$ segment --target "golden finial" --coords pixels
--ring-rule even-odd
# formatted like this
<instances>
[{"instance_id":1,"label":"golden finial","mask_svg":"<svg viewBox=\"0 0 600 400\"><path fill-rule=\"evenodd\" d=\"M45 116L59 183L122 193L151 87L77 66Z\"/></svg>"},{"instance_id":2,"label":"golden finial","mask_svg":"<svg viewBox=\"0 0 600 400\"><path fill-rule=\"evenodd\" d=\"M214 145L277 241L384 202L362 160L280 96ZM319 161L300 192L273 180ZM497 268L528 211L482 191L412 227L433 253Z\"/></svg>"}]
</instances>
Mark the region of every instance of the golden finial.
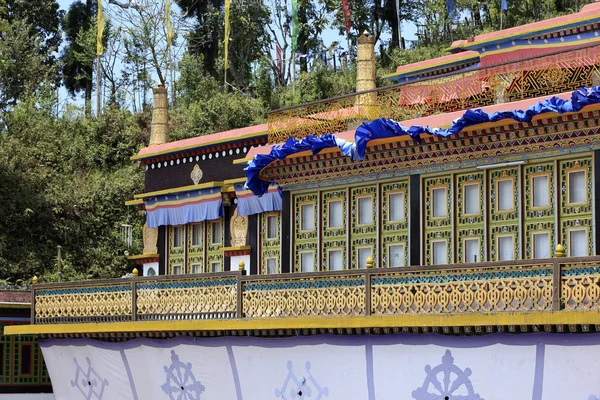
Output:
<instances>
[{"instance_id":1,"label":"golden finial","mask_svg":"<svg viewBox=\"0 0 600 400\"><path fill-rule=\"evenodd\" d=\"M368 269L372 269L374 266L374 261L372 257L368 257L366 261L366 268Z\"/></svg>"},{"instance_id":2,"label":"golden finial","mask_svg":"<svg viewBox=\"0 0 600 400\"><path fill-rule=\"evenodd\" d=\"M38 276L34 276L32 279L32 283L34 284L38 284L39 283L39 279Z\"/></svg>"},{"instance_id":3,"label":"golden finial","mask_svg":"<svg viewBox=\"0 0 600 400\"><path fill-rule=\"evenodd\" d=\"M137 277L139 276L139 272L137 268L134 268L132 272L132 277Z\"/></svg>"},{"instance_id":4,"label":"golden finial","mask_svg":"<svg viewBox=\"0 0 600 400\"><path fill-rule=\"evenodd\" d=\"M240 260L239 265L238 263L239 271L244 272L245 270L245 262L242 260Z\"/></svg>"},{"instance_id":5,"label":"golden finial","mask_svg":"<svg viewBox=\"0 0 600 400\"><path fill-rule=\"evenodd\" d=\"M560 258L565 256L565 253L563 245L559 244L558 244L555 249L555 253L556 257Z\"/></svg>"}]
</instances>

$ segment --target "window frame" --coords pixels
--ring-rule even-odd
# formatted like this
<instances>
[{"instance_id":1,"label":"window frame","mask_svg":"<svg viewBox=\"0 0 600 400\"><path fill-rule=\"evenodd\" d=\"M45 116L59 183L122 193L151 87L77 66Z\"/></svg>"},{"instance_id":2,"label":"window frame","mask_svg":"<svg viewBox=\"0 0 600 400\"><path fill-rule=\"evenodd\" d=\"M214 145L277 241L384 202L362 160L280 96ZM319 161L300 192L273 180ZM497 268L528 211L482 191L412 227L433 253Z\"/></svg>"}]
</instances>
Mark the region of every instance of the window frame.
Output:
<instances>
[{"instance_id":1,"label":"window frame","mask_svg":"<svg viewBox=\"0 0 600 400\"><path fill-rule=\"evenodd\" d=\"M172 275L183 275L184 273L184 268L183 264L174 264L176 265L172 265ZM180 272L178 273L176 273L176 268L180 268Z\"/></svg>"},{"instance_id":2,"label":"window frame","mask_svg":"<svg viewBox=\"0 0 600 400\"><path fill-rule=\"evenodd\" d=\"M363 199L370 198L371 202L371 208L374 209L375 200L373 194L369 194L365 195L361 195L356 197L356 208L357 212L356 219L357 224L355 225L358 227L369 227L374 225L375 224L376 216L374 216L372 210L370 216L371 222L369 223L360 223L361 216L360 207L360 200Z\"/></svg>"},{"instance_id":3,"label":"window frame","mask_svg":"<svg viewBox=\"0 0 600 400\"><path fill-rule=\"evenodd\" d=\"M589 248L588 244L589 240L589 229L586 227L573 227L567 229L567 241L568 257L585 257L589 256ZM585 241L586 255L582 256L572 256L571 253L571 233L575 231L584 231L585 235Z\"/></svg>"},{"instance_id":4,"label":"window frame","mask_svg":"<svg viewBox=\"0 0 600 400\"><path fill-rule=\"evenodd\" d=\"M588 168L573 168L566 171L567 178L566 187L567 188L566 193L566 202L567 206L579 206L588 204L589 194L588 185L584 184L585 193L585 197L583 202L579 202L575 203L570 202L570 173L584 172L584 183L587 183L589 178L588 175Z\"/></svg>"},{"instance_id":5,"label":"window frame","mask_svg":"<svg viewBox=\"0 0 600 400\"><path fill-rule=\"evenodd\" d=\"M396 191L388 192L387 195L387 203L388 207L387 212L387 222L390 223L398 223L405 222L406 220L406 190L394 190ZM400 195L400 193L403 197L402 206L403 212L402 210L403 218L399 220L392 220L391 217L392 212L391 211L391 206L392 202L390 201L390 197L393 195Z\"/></svg>"},{"instance_id":6,"label":"window frame","mask_svg":"<svg viewBox=\"0 0 600 400\"><path fill-rule=\"evenodd\" d=\"M482 197L481 186L480 182L472 182L468 181L462 183L462 195L463 199L462 210L464 216L480 216L482 211L481 202ZM467 203L466 198L466 186L477 186L477 191L478 195L477 200L477 212L473 213L467 213L466 208Z\"/></svg>"},{"instance_id":7,"label":"window frame","mask_svg":"<svg viewBox=\"0 0 600 400\"><path fill-rule=\"evenodd\" d=\"M300 264L299 269L301 273L305 273L305 271L303 271L303 262L302 264L303 259L302 255L304 254L308 254L308 253L312 254L313 264L313 271L310 272L317 272L319 271L316 258L315 255L315 250L302 250L297 254L299 254L299 258Z\"/></svg>"},{"instance_id":8,"label":"window frame","mask_svg":"<svg viewBox=\"0 0 600 400\"><path fill-rule=\"evenodd\" d=\"M361 246L356 246L356 251L357 269L367 269L366 261L364 267L360 266L360 250L368 249L372 252L371 253L370 257L373 258L374 250L374 246L370 245L365 245Z\"/></svg>"},{"instance_id":9,"label":"window frame","mask_svg":"<svg viewBox=\"0 0 600 400\"><path fill-rule=\"evenodd\" d=\"M463 263L479 263L484 262L480 259L478 261L472 261L466 260L467 254L466 242L472 240L473 240L477 241L478 245L477 247L480 249L482 240L481 237L475 236L472 236L468 237L462 238L463 261ZM477 255L481 259L481 254L479 251Z\"/></svg>"},{"instance_id":10,"label":"window frame","mask_svg":"<svg viewBox=\"0 0 600 400\"><path fill-rule=\"evenodd\" d=\"M496 260L494 261L515 261L517 258L515 254L515 246L516 238L514 234L500 234L496 236ZM512 239L512 245L513 251L512 256L513 258L509 260L500 260L499 255L500 257L500 240L501 238L505 238L508 237Z\"/></svg>"},{"instance_id":11,"label":"window frame","mask_svg":"<svg viewBox=\"0 0 600 400\"><path fill-rule=\"evenodd\" d=\"M270 213L265 215L266 224L265 231L265 236L266 240L277 240L278 238L278 232L279 230L278 223L279 225L278 216L276 213ZM275 229L274 236L269 236L269 219L271 218L275 218Z\"/></svg>"},{"instance_id":12,"label":"window frame","mask_svg":"<svg viewBox=\"0 0 600 400\"><path fill-rule=\"evenodd\" d=\"M190 273L193 274L198 274L202 273L202 264L200 263L194 263L190 265ZM194 267L198 267L198 272L194 272Z\"/></svg>"},{"instance_id":13,"label":"window frame","mask_svg":"<svg viewBox=\"0 0 600 400\"><path fill-rule=\"evenodd\" d=\"M190 234L191 238L190 245L192 247L199 247L203 246L203 239L202 224L200 223L192 223L194 224L190 224L191 229L190 230ZM199 233L199 242L198 244L194 244L194 239L195 237L194 232L195 228L198 228L200 232Z\"/></svg>"},{"instance_id":14,"label":"window frame","mask_svg":"<svg viewBox=\"0 0 600 400\"><path fill-rule=\"evenodd\" d=\"M531 193L530 204L531 210L544 210L552 208L551 187L552 180L551 178L551 174L547 172L542 173L538 173L530 175L529 180L530 178L530 187ZM548 205L544 206L534 206L535 195L534 184L534 179L539 177L543 177L543 176L547 177L547 181L548 183L547 187L548 193Z\"/></svg>"},{"instance_id":15,"label":"window frame","mask_svg":"<svg viewBox=\"0 0 600 400\"><path fill-rule=\"evenodd\" d=\"M397 242L395 243L388 243L386 251L387 249L388 266L391 268L402 268L407 266L406 263L406 246L405 242ZM403 265L396 267L392 266L391 263L391 247L395 247L393 246L399 246L403 247L404 258L402 259L402 263Z\"/></svg>"},{"instance_id":16,"label":"window frame","mask_svg":"<svg viewBox=\"0 0 600 400\"><path fill-rule=\"evenodd\" d=\"M429 188L430 194L431 204L429 208L430 216L431 220L441 220L450 218L449 211L448 203L449 193L449 189L448 185L436 185ZM435 205L434 202L434 190L445 189L445 202L444 200L445 214L442 216L434 216Z\"/></svg>"},{"instance_id":17,"label":"window frame","mask_svg":"<svg viewBox=\"0 0 600 400\"><path fill-rule=\"evenodd\" d=\"M173 242L172 240L173 245L172 249L182 249L184 246L184 240L182 240L182 238L184 231L185 226L183 225L173 225L171 230L173 237ZM179 246L176 245L176 238L179 238ZM179 234L177 234L178 229L179 230Z\"/></svg>"},{"instance_id":18,"label":"window frame","mask_svg":"<svg viewBox=\"0 0 600 400\"><path fill-rule=\"evenodd\" d=\"M344 200L341 198L335 198L327 200L327 230L342 230L345 228L344 219ZM332 227L331 224L331 214L330 210L331 210L330 204L333 202L339 202L341 205L341 225L337 227Z\"/></svg>"},{"instance_id":19,"label":"window frame","mask_svg":"<svg viewBox=\"0 0 600 400\"><path fill-rule=\"evenodd\" d=\"M277 261L277 257L266 257L265 260L265 269L264 274L269 275L279 274L278 268ZM272 274L269 273L269 261L272 260L275 262L275 272Z\"/></svg>"},{"instance_id":20,"label":"window frame","mask_svg":"<svg viewBox=\"0 0 600 400\"><path fill-rule=\"evenodd\" d=\"M531 247L532 245L531 259L545 259L543 258L536 258L535 255L535 235L544 235L544 234L548 236L548 255L547 259L552 258L552 242L551 244L552 236L552 232L550 231L534 231L532 232L531 233Z\"/></svg>"},{"instance_id":21,"label":"window frame","mask_svg":"<svg viewBox=\"0 0 600 400\"><path fill-rule=\"evenodd\" d=\"M34 347L33 343L19 343L19 372L18 376L29 377L33 376L34 370ZM29 373L22 373L23 363L23 348L26 346L30 348L29 367Z\"/></svg>"},{"instance_id":22,"label":"window frame","mask_svg":"<svg viewBox=\"0 0 600 400\"><path fill-rule=\"evenodd\" d=\"M341 269L339 270L333 270L336 271L342 271L347 269L344 265L344 249L342 248L334 247L336 248L331 248L327 249L327 270L332 272L331 268L330 257L330 253L335 251L335 252L339 251L341 255Z\"/></svg>"},{"instance_id":23,"label":"window frame","mask_svg":"<svg viewBox=\"0 0 600 400\"><path fill-rule=\"evenodd\" d=\"M313 202L303 202L299 204L300 217L299 232L313 232L317 229L317 224L315 220L316 218L316 204ZM313 209L313 217L312 222L313 226L312 229L303 229L303 222L304 206L311 206Z\"/></svg>"},{"instance_id":24,"label":"window frame","mask_svg":"<svg viewBox=\"0 0 600 400\"><path fill-rule=\"evenodd\" d=\"M220 220L214 220L210 221L210 227L211 231L210 234L211 238L210 245L222 245L223 241L223 225L222 220L218 219ZM217 242L215 242L215 237L214 232L215 232L214 228L215 224L219 224L219 239L221 239Z\"/></svg>"},{"instance_id":25,"label":"window frame","mask_svg":"<svg viewBox=\"0 0 600 400\"><path fill-rule=\"evenodd\" d=\"M431 265L445 265L449 264L449 258L448 254L449 244L449 240L447 239L435 239L430 241L431 247L432 256L431 257ZM434 247L435 243L444 243L446 247L445 256L445 263L436 263L435 260L435 254Z\"/></svg>"},{"instance_id":26,"label":"window frame","mask_svg":"<svg viewBox=\"0 0 600 400\"><path fill-rule=\"evenodd\" d=\"M514 196L516 180L514 176L513 177L499 178L495 180L496 200L495 211L498 213L509 213L514 212L516 208L515 205L515 196ZM512 189L510 198L512 207L510 209L502 210L499 208L500 204L500 200L499 182L510 181Z\"/></svg>"},{"instance_id":27,"label":"window frame","mask_svg":"<svg viewBox=\"0 0 600 400\"><path fill-rule=\"evenodd\" d=\"M210 264L210 272L213 273L220 273L224 271L221 271L222 267L222 262L220 261L211 261ZM218 271L215 271L213 267L216 265L218 265Z\"/></svg>"}]
</instances>

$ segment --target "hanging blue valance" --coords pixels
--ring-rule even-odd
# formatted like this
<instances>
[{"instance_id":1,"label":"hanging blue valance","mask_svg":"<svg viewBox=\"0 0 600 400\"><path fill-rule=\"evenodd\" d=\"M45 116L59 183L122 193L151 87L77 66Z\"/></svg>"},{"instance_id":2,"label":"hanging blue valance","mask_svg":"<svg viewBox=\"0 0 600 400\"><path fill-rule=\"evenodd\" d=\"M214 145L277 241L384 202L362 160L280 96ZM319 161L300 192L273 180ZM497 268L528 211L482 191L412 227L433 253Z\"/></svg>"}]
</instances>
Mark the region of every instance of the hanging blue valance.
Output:
<instances>
[{"instance_id":1,"label":"hanging blue valance","mask_svg":"<svg viewBox=\"0 0 600 400\"><path fill-rule=\"evenodd\" d=\"M159 226L171 226L217 219L223 216L223 210L221 192L219 188L210 188L176 194L164 195L158 196L144 200L145 207L147 214L147 223L149 228L155 228Z\"/></svg>"},{"instance_id":2,"label":"hanging blue valance","mask_svg":"<svg viewBox=\"0 0 600 400\"><path fill-rule=\"evenodd\" d=\"M540 102L524 110L502 111L489 114L481 109L469 109L459 118L453 121L449 128L431 128L427 126L415 126L407 127L392 120L383 118L362 124L356 131L354 143L340 139L331 134L316 137L310 135L301 140L290 138L282 145L274 145L268 155L262 154L257 155L250 161L245 169L247 177L246 187L256 195L261 195L267 192L271 182L263 181L259 176L260 172L272 162L284 159L290 155L305 151L311 151L314 156L326 148L338 147L344 156L351 157L355 161L363 160L368 143L372 140L392 137L409 136L418 143L421 144L421 135L426 134L446 138L459 133L465 128L489 122L495 122L507 119L512 119L518 122L530 122L534 116L546 113L556 113L560 114L578 111L588 105L600 103L600 87L595 86L590 88L585 87L572 92L571 100L566 100L555 97Z\"/></svg>"},{"instance_id":3,"label":"hanging blue valance","mask_svg":"<svg viewBox=\"0 0 600 400\"><path fill-rule=\"evenodd\" d=\"M266 193L259 197L253 194L251 190L245 189L243 185L238 185L234 186L236 194L238 215L245 216L266 212L275 211L280 211L282 208L282 197L279 189L276 185L271 184Z\"/></svg>"}]
</instances>

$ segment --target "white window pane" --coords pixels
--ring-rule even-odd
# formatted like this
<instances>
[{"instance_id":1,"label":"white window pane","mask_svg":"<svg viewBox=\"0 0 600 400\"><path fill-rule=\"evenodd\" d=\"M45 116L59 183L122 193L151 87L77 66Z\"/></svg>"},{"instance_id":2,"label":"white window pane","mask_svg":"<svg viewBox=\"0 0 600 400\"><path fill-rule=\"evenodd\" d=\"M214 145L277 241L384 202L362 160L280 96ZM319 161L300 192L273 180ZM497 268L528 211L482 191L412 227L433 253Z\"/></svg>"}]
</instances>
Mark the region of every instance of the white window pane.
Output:
<instances>
[{"instance_id":1,"label":"white window pane","mask_svg":"<svg viewBox=\"0 0 600 400\"><path fill-rule=\"evenodd\" d=\"M313 204L306 204L301 206L301 230L306 231L310 231L314 229L314 208Z\"/></svg>"},{"instance_id":2,"label":"white window pane","mask_svg":"<svg viewBox=\"0 0 600 400\"><path fill-rule=\"evenodd\" d=\"M482 261L479 256L480 251L479 240L477 239L465 239L464 242L464 252L465 258L464 262L469 263Z\"/></svg>"},{"instance_id":3,"label":"white window pane","mask_svg":"<svg viewBox=\"0 0 600 400\"><path fill-rule=\"evenodd\" d=\"M447 244L444 240L443 242L439 241L440 242L433 242L432 246L433 250L433 264L446 264L448 263L447 256Z\"/></svg>"},{"instance_id":4,"label":"white window pane","mask_svg":"<svg viewBox=\"0 0 600 400\"><path fill-rule=\"evenodd\" d=\"M445 217L447 214L447 205L446 188L432 189L433 213L433 217Z\"/></svg>"},{"instance_id":5,"label":"white window pane","mask_svg":"<svg viewBox=\"0 0 600 400\"><path fill-rule=\"evenodd\" d=\"M480 210L479 209L479 184L470 184L468 185L464 185L464 202L465 208L464 210L465 214L479 214Z\"/></svg>"},{"instance_id":6,"label":"white window pane","mask_svg":"<svg viewBox=\"0 0 600 400\"><path fill-rule=\"evenodd\" d=\"M200 264L193 264L192 267L192 273L196 274L201 272L201 268Z\"/></svg>"},{"instance_id":7,"label":"white window pane","mask_svg":"<svg viewBox=\"0 0 600 400\"><path fill-rule=\"evenodd\" d=\"M358 199L358 211L359 215L358 222L361 225L369 225L373 223L373 214L372 197L364 197Z\"/></svg>"},{"instance_id":8,"label":"white window pane","mask_svg":"<svg viewBox=\"0 0 600 400\"><path fill-rule=\"evenodd\" d=\"M301 253L301 272L314 272L314 253L310 252L305 252Z\"/></svg>"},{"instance_id":9,"label":"white window pane","mask_svg":"<svg viewBox=\"0 0 600 400\"><path fill-rule=\"evenodd\" d=\"M332 250L328 252L328 266L330 271L336 271L341 270L343 269L342 262L343 264L342 255L342 251L340 250Z\"/></svg>"},{"instance_id":10,"label":"white window pane","mask_svg":"<svg viewBox=\"0 0 600 400\"><path fill-rule=\"evenodd\" d=\"M498 238L498 261L514 260L514 240L513 236L504 236Z\"/></svg>"},{"instance_id":11,"label":"white window pane","mask_svg":"<svg viewBox=\"0 0 600 400\"><path fill-rule=\"evenodd\" d=\"M268 216L267 219L267 238L270 239L275 239L277 236L277 217L275 216Z\"/></svg>"},{"instance_id":12,"label":"white window pane","mask_svg":"<svg viewBox=\"0 0 600 400\"><path fill-rule=\"evenodd\" d=\"M267 274L276 274L277 272L277 262L275 258L270 258L268 259L267 260Z\"/></svg>"},{"instance_id":13,"label":"white window pane","mask_svg":"<svg viewBox=\"0 0 600 400\"><path fill-rule=\"evenodd\" d=\"M221 242L221 223L219 222L213 222L212 225L212 244L220 244Z\"/></svg>"},{"instance_id":14,"label":"white window pane","mask_svg":"<svg viewBox=\"0 0 600 400\"><path fill-rule=\"evenodd\" d=\"M404 245L389 245L389 263L390 267L401 267L405 265L405 258Z\"/></svg>"},{"instance_id":15,"label":"white window pane","mask_svg":"<svg viewBox=\"0 0 600 400\"><path fill-rule=\"evenodd\" d=\"M176 248L182 247L182 242L181 238L182 228L181 226L175 226L173 229L173 246Z\"/></svg>"},{"instance_id":16,"label":"white window pane","mask_svg":"<svg viewBox=\"0 0 600 400\"><path fill-rule=\"evenodd\" d=\"M586 201L586 188L585 175L586 175L584 171L578 171L569 173L568 181L569 185L569 203L582 203Z\"/></svg>"},{"instance_id":17,"label":"white window pane","mask_svg":"<svg viewBox=\"0 0 600 400\"><path fill-rule=\"evenodd\" d=\"M342 201L329 201L329 206L328 211L329 209L328 224L329 228L340 228L343 226L342 203Z\"/></svg>"},{"instance_id":18,"label":"white window pane","mask_svg":"<svg viewBox=\"0 0 600 400\"><path fill-rule=\"evenodd\" d=\"M498 191L497 195L498 203L498 211L514 210L514 197L513 180L502 180L498 182Z\"/></svg>"},{"instance_id":19,"label":"white window pane","mask_svg":"<svg viewBox=\"0 0 600 400\"><path fill-rule=\"evenodd\" d=\"M182 273L182 267L180 266L174 266L173 269L173 273L176 275L178 275Z\"/></svg>"},{"instance_id":20,"label":"white window pane","mask_svg":"<svg viewBox=\"0 0 600 400\"><path fill-rule=\"evenodd\" d=\"M534 234L533 237L534 254L534 258L550 258L549 249L549 234L545 233L541 233L539 234Z\"/></svg>"},{"instance_id":21,"label":"white window pane","mask_svg":"<svg viewBox=\"0 0 600 400\"><path fill-rule=\"evenodd\" d=\"M404 221L404 193L389 194L389 222L396 221Z\"/></svg>"},{"instance_id":22,"label":"white window pane","mask_svg":"<svg viewBox=\"0 0 600 400\"><path fill-rule=\"evenodd\" d=\"M570 231L569 238L569 252L570 256L574 257L579 256L587 256L587 248L588 250L587 241L587 236L585 230L576 230Z\"/></svg>"},{"instance_id":23,"label":"white window pane","mask_svg":"<svg viewBox=\"0 0 600 400\"><path fill-rule=\"evenodd\" d=\"M372 256L372 251L370 247L368 248L359 248L358 251L358 268L361 269L366 269L367 267L367 259Z\"/></svg>"},{"instance_id":24,"label":"white window pane","mask_svg":"<svg viewBox=\"0 0 600 400\"><path fill-rule=\"evenodd\" d=\"M211 271L214 272L220 272L221 268L221 263L219 262L215 262L211 263Z\"/></svg>"},{"instance_id":25,"label":"white window pane","mask_svg":"<svg viewBox=\"0 0 600 400\"><path fill-rule=\"evenodd\" d=\"M192 244L193 246L197 246L201 245L201 226L199 225L192 225Z\"/></svg>"},{"instance_id":26,"label":"white window pane","mask_svg":"<svg viewBox=\"0 0 600 400\"><path fill-rule=\"evenodd\" d=\"M549 197L548 176L538 176L533 178L533 207L547 207L549 204Z\"/></svg>"}]
</instances>

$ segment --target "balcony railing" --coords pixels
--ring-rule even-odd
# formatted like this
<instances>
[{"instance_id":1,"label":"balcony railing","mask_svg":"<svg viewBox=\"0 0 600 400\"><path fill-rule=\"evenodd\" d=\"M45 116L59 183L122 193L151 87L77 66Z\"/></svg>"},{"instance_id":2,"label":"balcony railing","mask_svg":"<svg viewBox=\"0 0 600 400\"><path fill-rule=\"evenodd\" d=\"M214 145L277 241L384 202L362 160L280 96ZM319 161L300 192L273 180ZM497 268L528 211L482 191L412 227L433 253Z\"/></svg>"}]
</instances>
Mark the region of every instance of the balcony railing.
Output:
<instances>
[{"instance_id":1,"label":"balcony railing","mask_svg":"<svg viewBox=\"0 0 600 400\"><path fill-rule=\"evenodd\" d=\"M92 322L188 320L320 317L486 313L574 310L600 310L600 257L586 257L421 267L413 267L256 276L245 276L238 272L210 274L132 278L97 281L33 285L32 324L58 324Z\"/></svg>"},{"instance_id":2,"label":"balcony railing","mask_svg":"<svg viewBox=\"0 0 600 400\"><path fill-rule=\"evenodd\" d=\"M568 50L493 66L452 73L408 83L399 84L325 100L281 109L268 114L269 143L281 143L291 136L299 139L312 135L341 132L354 128L360 123L380 118L386 118L403 121L427 116L554 94L575 90L582 87L600 84L600 48L597 44L573 50Z\"/></svg>"}]
</instances>

